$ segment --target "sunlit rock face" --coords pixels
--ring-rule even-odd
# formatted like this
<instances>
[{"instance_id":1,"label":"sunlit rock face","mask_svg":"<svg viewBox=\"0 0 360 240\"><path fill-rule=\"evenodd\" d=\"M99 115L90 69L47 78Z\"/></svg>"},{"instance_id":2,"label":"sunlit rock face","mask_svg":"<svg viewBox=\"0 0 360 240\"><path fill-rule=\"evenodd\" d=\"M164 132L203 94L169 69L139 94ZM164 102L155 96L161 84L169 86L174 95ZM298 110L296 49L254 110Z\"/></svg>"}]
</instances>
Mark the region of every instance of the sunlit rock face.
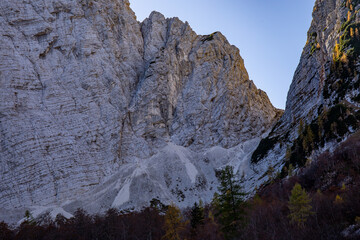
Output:
<instances>
[{"instance_id":1,"label":"sunlit rock face","mask_svg":"<svg viewBox=\"0 0 360 240\"><path fill-rule=\"evenodd\" d=\"M204 36L197 35L188 24L176 18L166 19L160 13L154 12L140 24L136 19L127 0L31 0L1 0L0 6L0 203L3 213L9 213L7 209L23 209L36 206L48 207L59 206L69 212L79 207L96 212L112 207L126 208L140 207L155 198L185 206L201 198L209 200L217 186L214 169L230 163L243 173L246 169L250 155L259 141L259 137L268 130L282 113L272 106L266 94L257 88L249 78L237 48L229 44L225 37L219 32ZM16 214L12 211L13 221Z\"/></svg>"},{"instance_id":2,"label":"sunlit rock face","mask_svg":"<svg viewBox=\"0 0 360 240\"><path fill-rule=\"evenodd\" d=\"M298 125L300 119L307 122L318 116L318 109L320 105L324 104L323 91L324 83L329 75L335 41L339 36L339 30L345 9L341 7L343 0L332 0L328 1L318 0L315 4L313 14L313 20L308 33L308 39L301 56L299 64L295 72L287 97L286 108L279 125L286 131Z\"/></svg>"},{"instance_id":3,"label":"sunlit rock face","mask_svg":"<svg viewBox=\"0 0 360 240\"><path fill-rule=\"evenodd\" d=\"M289 163L301 168L305 161L310 162L323 152L334 147L359 129L360 125L360 83L359 78L360 32L360 0L316 0L313 12L313 19L308 34L308 38L302 54L287 96L286 108L281 118L276 124L267 138L266 144L260 144L252 158L253 166L258 177L252 176L253 187L259 184L258 180L271 166L277 173L284 172L284 165L288 167ZM298 164L292 154L303 152L302 163Z\"/></svg>"}]
</instances>

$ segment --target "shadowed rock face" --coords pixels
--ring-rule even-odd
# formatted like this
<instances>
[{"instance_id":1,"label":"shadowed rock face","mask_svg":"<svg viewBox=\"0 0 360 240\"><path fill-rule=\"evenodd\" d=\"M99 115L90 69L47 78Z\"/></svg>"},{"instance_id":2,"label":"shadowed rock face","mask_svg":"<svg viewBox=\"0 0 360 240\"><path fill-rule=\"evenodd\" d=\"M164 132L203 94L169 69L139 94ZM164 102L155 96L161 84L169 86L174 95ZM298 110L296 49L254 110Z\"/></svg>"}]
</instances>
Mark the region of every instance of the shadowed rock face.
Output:
<instances>
[{"instance_id":1,"label":"shadowed rock face","mask_svg":"<svg viewBox=\"0 0 360 240\"><path fill-rule=\"evenodd\" d=\"M330 149L358 130L360 126L360 87L359 75L360 53L360 0L316 0L313 12L313 20L308 33L308 38L288 93L286 107L284 113L263 143L259 145L252 158L252 162L259 165L254 167L260 177L271 166L278 172L284 170L283 165L289 166L289 162L297 167L302 167L306 160L310 162L325 150ZM259 178L253 177L254 186ZM292 157L300 152L302 157Z\"/></svg>"},{"instance_id":2,"label":"shadowed rock face","mask_svg":"<svg viewBox=\"0 0 360 240\"><path fill-rule=\"evenodd\" d=\"M303 51L301 58L288 93L286 108L283 116L280 122L285 122L288 124L295 124L303 117L304 122L308 122L317 117L322 109L327 108L331 108L334 104L340 103L344 100L353 98L356 93L353 88L354 84L358 79L350 74L347 76L340 76L335 72L339 71L338 67L334 66L334 51L336 43L342 43L341 39L352 27L355 32L356 26L360 21L360 13L359 15L360 3L358 0L331 0L329 1L317 0L314 7L312 24L308 32L308 39ZM349 80L350 82L345 95L339 94L338 89L332 89L328 94L324 94L325 91L329 91L328 86L342 78L344 82ZM343 51L346 52L352 48L358 51L357 41L355 36L355 44L344 45ZM348 63L342 67L351 71L359 71ZM358 102L349 100L350 104L358 105ZM353 60L358 63L358 55ZM351 27L349 29L345 26ZM336 83L340 85L343 83Z\"/></svg>"},{"instance_id":3,"label":"shadowed rock face","mask_svg":"<svg viewBox=\"0 0 360 240\"><path fill-rule=\"evenodd\" d=\"M324 103L323 93L324 83L329 75L334 45L336 40L339 36L338 30L339 30L345 9L341 9L341 4L345 1L341 0L319 1L315 3L313 14L313 20L310 28L308 32L308 39L301 56L299 64L296 70L288 93L285 112L281 119L279 124L284 131L287 131L298 125L300 118L307 123L318 116L318 107Z\"/></svg>"},{"instance_id":4,"label":"shadowed rock face","mask_svg":"<svg viewBox=\"0 0 360 240\"><path fill-rule=\"evenodd\" d=\"M245 159L257 144L257 139L248 146L245 142L258 138L269 129L282 112L274 108L265 93L257 88L249 78L237 48L229 44L224 36L218 32L205 36L199 36L185 23L176 18L166 19L160 13L154 12L142 23L137 22L127 0L60 0L38 0L34 1L2 0L0 6L0 204L4 208L21 208L37 205L61 205L82 198L65 206L70 211L77 206L86 206L94 212L108 207L138 206L155 197L179 202L179 195L185 205L196 199L192 192L196 187L211 197L216 182L213 169L230 162L240 169L240 162ZM95 192L102 196L86 204L83 197ZM177 178L186 178L180 186L175 184ZM189 194L179 193L192 188Z\"/></svg>"}]
</instances>

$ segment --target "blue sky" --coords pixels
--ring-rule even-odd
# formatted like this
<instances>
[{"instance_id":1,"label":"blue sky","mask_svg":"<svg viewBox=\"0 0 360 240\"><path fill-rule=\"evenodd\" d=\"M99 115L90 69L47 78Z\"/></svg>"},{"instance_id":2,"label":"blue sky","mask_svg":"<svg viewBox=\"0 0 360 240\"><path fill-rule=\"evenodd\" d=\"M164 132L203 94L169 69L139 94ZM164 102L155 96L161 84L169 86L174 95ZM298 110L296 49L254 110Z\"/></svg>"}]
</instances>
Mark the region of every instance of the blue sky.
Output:
<instances>
[{"instance_id":1,"label":"blue sky","mask_svg":"<svg viewBox=\"0 0 360 240\"><path fill-rule=\"evenodd\" d=\"M178 17L183 21L188 21L193 30L198 34L204 35L217 31L222 32L227 38L230 43L238 47L250 77L259 89L266 91L271 101L276 107L284 109L288 90L294 73L299 61L302 50L306 42L307 32L312 19L311 14L315 0L201 0L130 0L130 6L136 14L139 21L143 21L154 9L168 17Z\"/></svg>"}]
</instances>

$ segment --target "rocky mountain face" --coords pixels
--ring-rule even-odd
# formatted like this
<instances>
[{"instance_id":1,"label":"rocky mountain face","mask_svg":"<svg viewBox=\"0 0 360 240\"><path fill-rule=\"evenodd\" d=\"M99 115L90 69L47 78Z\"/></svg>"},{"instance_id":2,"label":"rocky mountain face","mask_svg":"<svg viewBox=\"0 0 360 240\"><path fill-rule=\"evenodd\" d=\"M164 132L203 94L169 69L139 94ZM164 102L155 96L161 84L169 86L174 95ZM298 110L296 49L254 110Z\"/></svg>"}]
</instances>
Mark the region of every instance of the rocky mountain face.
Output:
<instances>
[{"instance_id":1,"label":"rocky mountain face","mask_svg":"<svg viewBox=\"0 0 360 240\"><path fill-rule=\"evenodd\" d=\"M302 55L288 94L285 112L279 121L274 127L268 137L262 140L252 157L252 162L256 164L259 172L264 172L270 164L271 169L277 169L282 176L286 176L289 168L301 167L311 162L313 158L327 149L331 149L340 142L359 129L360 123L360 82L359 78L360 30L360 0L317 0L314 7L312 24L308 32L308 39L303 51Z\"/></svg>"},{"instance_id":2,"label":"rocky mountain face","mask_svg":"<svg viewBox=\"0 0 360 240\"><path fill-rule=\"evenodd\" d=\"M214 170L227 164L233 165L238 172L246 172L251 154L257 146L261 136L271 128L282 112L272 106L266 94L257 88L249 78L237 48L229 44L225 37L219 32L204 36L197 35L188 24L176 18L166 19L160 13L154 12L140 24L129 6L128 0L34 0L30 1L14 0L2 0L0 5L0 205L2 218L16 220L28 208L35 214L49 209L54 216L60 212L67 215L79 207L96 212L112 207L126 208L137 207L147 204L154 197L166 202L174 201L181 207L200 199L210 200L217 184ZM324 47L327 43L321 37L322 50L314 53L310 60L303 55L302 62L317 75L319 70L310 66L310 62L327 55ZM288 100L288 108L296 104ZM282 121L287 120L291 114L287 113ZM315 86L318 80L315 76L312 81Z\"/></svg>"}]
</instances>

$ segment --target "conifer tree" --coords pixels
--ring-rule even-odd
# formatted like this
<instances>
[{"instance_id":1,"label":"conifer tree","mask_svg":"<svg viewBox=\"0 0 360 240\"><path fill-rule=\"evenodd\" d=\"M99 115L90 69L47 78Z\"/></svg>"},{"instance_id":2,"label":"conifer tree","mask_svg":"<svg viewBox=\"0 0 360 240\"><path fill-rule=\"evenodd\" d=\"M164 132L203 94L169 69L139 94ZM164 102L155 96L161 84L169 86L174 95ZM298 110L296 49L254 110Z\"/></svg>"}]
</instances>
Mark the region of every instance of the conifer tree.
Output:
<instances>
[{"instance_id":1,"label":"conifer tree","mask_svg":"<svg viewBox=\"0 0 360 240\"><path fill-rule=\"evenodd\" d=\"M298 135L301 136L302 136L304 129L304 124L303 119L300 119L298 129Z\"/></svg>"},{"instance_id":2,"label":"conifer tree","mask_svg":"<svg viewBox=\"0 0 360 240\"><path fill-rule=\"evenodd\" d=\"M287 146L286 153L285 157L286 161L289 161L291 157L292 151L290 146Z\"/></svg>"},{"instance_id":3,"label":"conifer tree","mask_svg":"<svg viewBox=\"0 0 360 240\"><path fill-rule=\"evenodd\" d=\"M267 171L268 181L273 182L275 177L276 176L274 167L270 166L269 166Z\"/></svg>"},{"instance_id":4,"label":"conifer tree","mask_svg":"<svg viewBox=\"0 0 360 240\"><path fill-rule=\"evenodd\" d=\"M288 176L290 177L294 176L294 170L295 170L293 165L291 163L288 168Z\"/></svg>"},{"instance_id":5,"label":"conifer tree","mask_svg":"<svg viewBox=\"0 0 360 240\"><path fill-rule=\"evenodd\" d=\"M244 225L245 211L245 203L244 198L245 194L242 190L241 186L236 180L233 171L233 167L228 166L219 172L218 177L220 181L220 185L218 189L219 193L215 193L213 202L215 207L216 213L215 213L218 218L221 225L221 229L224 235L225 239L234 239L239 233L240 228Z\"/></svg>"},{"instance_id":6,"label":"conifer tree","mask_svg":"<svg viewBox=\"0 0 360 240\"><path fill-rule=\"evenodd\" d=\"M26 210L24 215L24 219L23 223L25 224L34 225L36 224L36 222L33 216L29 210Z\"/></svg>"},{"instance_id":7,"label":"conifer tree","mask_svg":"<svg viewBox=\"0 0 360 240\"><path fill-rule=\"evenodd\" d=\"M312 210L311 212L312 207L310 204L311 200L305 190L303 189L302 188L300 184L296 183L291 192L291 195L289 200L288 205L290 212L291 213L287 216L290 218L291 222L297 224L297 226L301 228L304 227L304 224L307 220L309 216L313 214Z\"/></svg>"},{"instance_id":8,"label":"conifer tree","mask_svg":"<svg viewBox=\"0 0 360 240\"><path fill-rule=\"evenodd\" d=\"M181 233L185 228L186 223L183 222L180 210L173 204L171 204L168 208L166 213L165 216L165 224L164 222L165 235L161 238L164 240L181 240Z\"/></svg>"},{"instance_id":9,"label":"conifer tree","mask_svg":"<svg viewBox=\"0 0 360 240\"><path fill-rule=\"evenodd\" d=\"M193 207L192 208L190 213L191 215L190 223L191 229L191 233L192 235L196 235L197 229L200 226L204 224L204 217L205 219L204 213L204 209L202 205L202 204L201 200L200 203L195 202Z\"/></svg>"},{"instance_id":10,"label":"conifer tree","mask_svg":"<svg viewBox=\"0 0 360 240\"><path fill-rule=\"evenodd\" d=\"M303 136L303 148L307 154L308 153L313 149L314 149L314 143L315 137L313 132L312 131L310 126L308 124L305 129L305 136Z\"/></svg>"}]
</instances>

